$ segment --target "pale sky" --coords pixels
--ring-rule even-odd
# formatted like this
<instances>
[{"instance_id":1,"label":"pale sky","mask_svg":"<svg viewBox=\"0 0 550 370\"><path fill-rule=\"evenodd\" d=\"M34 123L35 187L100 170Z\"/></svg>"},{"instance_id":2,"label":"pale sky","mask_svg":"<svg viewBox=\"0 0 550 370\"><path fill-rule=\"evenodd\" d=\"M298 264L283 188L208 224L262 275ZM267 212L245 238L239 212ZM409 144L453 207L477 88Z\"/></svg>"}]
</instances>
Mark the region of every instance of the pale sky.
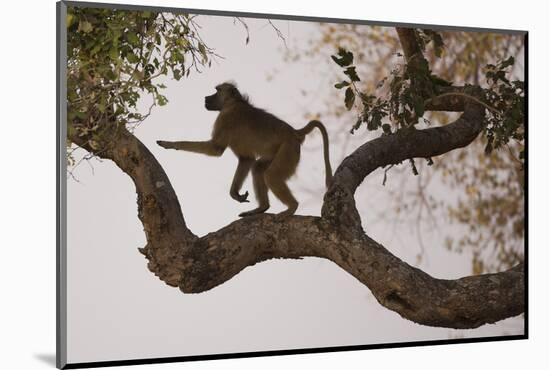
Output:
<instances>
[{"instance_id":1,"label":"pale sky","mask_svg":"<svg viewBox=\"0 0 550 370\"><path fill-rule=\"evenodd\" d=\"M137 217L136 194L132 181L110 161L91 161L93 171L84 162L73 172L80 182L68 179L68 362L82 362L336 346L489 336L523 333L523 317L513 318L472 330L455 330L417 325L379 305L367 287L330 261L317 258L269 261L247 268L229 281L205 293L186 295L160 281L146 268L146 260L136 249L145 245L143 229ZM323 56L317 63L288 63L283 60L283 43L266 20L246 19L250 32L250 43L245 45L245 30L231 18L200 16L202 38L223 57L200 74L191 73L188 79L166 81L169 104L154 111L134 133L154 154L166 171L179 198L187 226L199 236L218 229L236 220L239 213L255 207L255 202L240 204L229 197L229 187L237 161L229 150L220 159L159 148L155 140L207 140L217 113L204 110L203 96L212 94L217 83L234 80L242 91L249 94L253 103L277 115L296 128L305 125L304 114L319 112L331 91L336 65ZM366 179L357 192L358 205L368 234L406 262L415 265L418 246L411 242L410 227L396 230L389 225L374 219L377 213L388 206L387 192L396 182L381 185L382 171L378 171ZM298 173L288 183L301 203L297 214L320 215L324 179L320 134L306 138ZM419 267L436 277L452 279L471 274L470 255L450 253L443 248L445 233L424 233L425 257ZM317 23L273 21L285 36L289 48L303 48L305 40L317 33ZM354 135L345 154L339 147L331 146L333 169L343 157L365 141L364 135ZM338 122L321 118L330 134L351 122ZM284 208L271 194L272 213ZM249 178L242 189L253 191ZM413 186L415 179L410 175L405 186ZM319 189L316 195L303 189ZM309 93L304 100L302 89Z\"/></svg>"}]
</instances>

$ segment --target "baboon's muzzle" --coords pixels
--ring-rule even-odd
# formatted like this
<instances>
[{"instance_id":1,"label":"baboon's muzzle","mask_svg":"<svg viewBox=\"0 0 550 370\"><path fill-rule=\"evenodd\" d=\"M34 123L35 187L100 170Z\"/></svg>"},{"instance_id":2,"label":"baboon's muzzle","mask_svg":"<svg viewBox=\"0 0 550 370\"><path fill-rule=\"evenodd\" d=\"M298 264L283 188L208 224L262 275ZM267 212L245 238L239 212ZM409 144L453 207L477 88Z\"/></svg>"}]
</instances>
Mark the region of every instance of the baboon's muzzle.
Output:
<instances>
[{"instance_id":1,"label":"baboon's muzzle","mask_svg":"<svg viewBox=\"0 0 550 370\"><path fill-rule=\"evenodd\" d=\"M208 96L205 97L205 108L208 110L217 110L217 108L215 102L215 93L214 95Z\"/></svg>"}]
</instances>

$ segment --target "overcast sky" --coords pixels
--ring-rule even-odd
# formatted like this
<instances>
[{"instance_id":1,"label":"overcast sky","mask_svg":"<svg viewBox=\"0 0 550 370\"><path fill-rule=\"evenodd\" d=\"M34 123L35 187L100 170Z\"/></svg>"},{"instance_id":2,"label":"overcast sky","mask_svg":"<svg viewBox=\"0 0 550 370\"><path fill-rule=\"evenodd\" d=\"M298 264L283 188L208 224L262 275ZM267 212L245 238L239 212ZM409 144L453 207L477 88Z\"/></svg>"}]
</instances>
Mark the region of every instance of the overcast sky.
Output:
<instances>
[{"instance_id":1,"label":"overcast sky","mask_svg":"<svg viewBox=\"0 0 550 370\"><path fill-rule=\"evenodd\" d=\"M84 162L73 172L79 182L68 179L68 362L79 362L334 346L517 334L523 333L523 318L513 318L472 330L451 330L417 325L380 306L366 287L330 261L315 258L269 261L247 268L229 281L205 293L186 295L164 284L147 270L145 258L136 250L146 244L142 226L137 217L136 194L132 181L110 161L92 161L93 170ZM217 83L234 80L241 90L249 94L254 105L267 109L297 128L305 125L304 115L317 113L329 95L336 66L325 58L313 63L286 63L283 58L284 44L266 20L245 19L250 31L250 43L245 45L246 31L231 18L200 16L202 38L223 57L202 73L192 73L188 79L166 81L169 104L155 111L134 133L153 153L165 169L179 198L187 225L198 236L214 231L234 221L240 212L256 207L253 202L240 204L229 197L229 187L237 161L229 150L220 159L159 148L155 140L208 140L216 114L203 108L204 96L212 94ZM411 242L410 228L396 229L384 222L376 222L374 210L387 209L388 199L384 194L392 185L381 186L382 172L378 172L366 179L358 191L359 207L370 235L402 259L439 278L457 278L471 273L470 256L451 253L443 249L445 233L424 234L425 258L417 265L418 244ZM298 171L289 184L301 204L297 214L320 215L324 179L320 134L307 137ZM305 41L318 33L318 23L273 21L284 35L288 48L304 48ZM343 157L364 142L364 136L351 136L347 154L331 145L333 169ZM349 123L324 120L330 135ZM271 196L273 213L281 211L284 207ZM252 191L249 178L242 189Z\"/></svg>"}]
</instances>

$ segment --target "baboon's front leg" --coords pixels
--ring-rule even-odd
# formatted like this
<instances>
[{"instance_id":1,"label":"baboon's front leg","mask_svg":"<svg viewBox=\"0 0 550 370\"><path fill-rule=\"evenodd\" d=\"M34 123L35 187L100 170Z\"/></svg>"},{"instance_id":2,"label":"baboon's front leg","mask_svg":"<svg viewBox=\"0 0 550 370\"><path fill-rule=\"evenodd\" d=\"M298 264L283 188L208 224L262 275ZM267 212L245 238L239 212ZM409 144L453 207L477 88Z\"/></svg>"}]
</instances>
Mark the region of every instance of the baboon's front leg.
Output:
<instances>
[{"instance_id":1,"label":"baboon's front leg","mask_svg":"<svg viewBox=\"0 0 550 370\"><path fill-rule=\"evenodd\" d=\"M251 167L254 162L254 159L239 157L239 161L233 180L230 190L230 196L239 202L249 202L247 198L249 194L247 190L244 194L238 194L249 172Z\"/></svg>"},{"instance_id":2,"label":"baboon's front leg","mask_svg":"<svg viewBox=\"0 0 550 370\"><path fill-rule=\"evenodd\" d=\"M170 149L183 150L191 152L203 154L211 156L221 156L225 149L225 147L218 145L212 141L195 142L189 141L179 141L175 142L167 141L162 141L160 140L156 142L160 146L166 149Z\"/></svg>"}]
</instances>

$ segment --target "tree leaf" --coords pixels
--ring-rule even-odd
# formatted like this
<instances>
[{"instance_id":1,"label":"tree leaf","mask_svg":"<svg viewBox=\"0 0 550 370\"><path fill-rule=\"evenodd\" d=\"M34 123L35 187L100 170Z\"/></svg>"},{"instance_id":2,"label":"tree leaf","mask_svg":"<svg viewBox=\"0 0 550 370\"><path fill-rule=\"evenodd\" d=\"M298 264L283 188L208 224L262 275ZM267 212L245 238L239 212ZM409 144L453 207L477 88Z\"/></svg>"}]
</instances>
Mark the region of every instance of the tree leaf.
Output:
<instances>
[{"instance_id":1,"label":"tree leaf","mask_svg":"<svg viewBox=\"0 0 550 370\"><path fill-rule=\"evenodd\" d=\"M83 20L81 20L79 24L79 29L77 30L84 32L84 33L88 33L92 31L93 29L93 27L91 23L87 21Z\"/></svg>"},{"instance_id":2,"label":"tree leaf","mask_svg":"<svg viewBox=\"0 0 550 370\"><path fill-rule=\"evenodd\" d=\"M513 56L510 56L509 58L501 62L499 66L501 70L502 69L509 67L507 66L512 66L515 62L515 60Z\"/></svg>"},{"instance_id":3,"label":"tree leaf","mask_svg":"<svg viewBox=\"0 0 550 370\"><path fill-rule=\"evenodd\" d=\"M344 67L351 65L353 62L353 53L349 52L342 48L339 48L337 56L332 55L331 57L335 63L337 63L339 66Z\"/></svg>"},{"instance_id":4,"label":"tree leaf","mask_svg":"<svg viewBox=\"0 0 550 370\"><path fill-rule=\"evenodd\" d=\"M336 87L334 88L340 89L342 88L350 85L350 83L346 81L343 81L334 85Z\"/></svg>"},{"instance_id":5,"label":"tree leaf","mask_svg":"<svg viewBox=\"0 0 550 370\"><path fill-rule=\"evenodd\" d=\"M350 80L355 82L360 81L360 80L356 72L356 70L354 66L350 67L348 67L344 72L350 79Z\"/></svg>"},{"instance_id":6,"label":"tree leaf","mask_svg":"<svg viewBox=\"0 0 550 370\"><path fill-rule=\"evenodd\" d=\"M69 28L70 28L73 23L74 23L75 17L73 14L67 14L66 19L66 27Z\"/></svg>"},{"instance_id":7,"label":"tree leaf","mask_svg":"<svg viewBox=\"0 0 550 370\"><path fill-rule=\"evenodd\" d=\"M206 48L205 48L204 44L200 43L198 43L198 47L199 51L200 52L202 56L205 61L207 60Z\"/></svg>"},{"instance_id":8,"label":"tree leaf","mask_svg":"<svg viewBox=\"0 0 550 370\"><path fill-rule=\"evenodd\" d=\"M96 54L100 51L102 46L101 43L97 43L90 51L90 55L92 56Z\"/></svg>"},{"instance_id":9,"label":"tree leaf","mask_svg":"<svg viewBox=\"0 0 550 370\"><path fill-rule=\"evenodd\" d=\"M127 40L134 46L139 44L139 39L136 34L137 33L132 32L128 32L126 35Z\"/></svg>"},{"instance_id":10,"label":"tree leaf","mask_svg":"<svg viewBox=\"0 0 550 370\"><path fill-rule=\"evenodd\" d=\"M348 87L345 92L345 105L348 110L350 110L353 106L355 99L355 94L353 90L349 87Z\"/></svg>"},{"instance_id":11,"label":"tree leaf","mask_svg":"<svg viewBox=\"0 0 550 370\"><path fill-rule=\"evenodd\" d=\"M160 106L162 106L166 105L168 101L166 97L162 95L158 94L157 97L157 101Z\"/></svg>"},{"instance_id":12,"label":"tree leaf","mask_svg":"<svg viewBox=\"0 0 550 370\"><path fill-rule=\"evenodd\" d=\"M115 60L119 57L119 53L117 48L114 46L112 46L109 51L109 55L111 59Z\"/></svg>"},{"instance_id":13,"label":"tree leaf","mask_svg":"<svg viewBox=\"0 0 550 370\"><path fill-rule=\"evenodd\" d=\"M127 60L131 63L136 63L140 60L139 59L133 52L131 52L126 55Z\"/></svg>"}]
</instances>

